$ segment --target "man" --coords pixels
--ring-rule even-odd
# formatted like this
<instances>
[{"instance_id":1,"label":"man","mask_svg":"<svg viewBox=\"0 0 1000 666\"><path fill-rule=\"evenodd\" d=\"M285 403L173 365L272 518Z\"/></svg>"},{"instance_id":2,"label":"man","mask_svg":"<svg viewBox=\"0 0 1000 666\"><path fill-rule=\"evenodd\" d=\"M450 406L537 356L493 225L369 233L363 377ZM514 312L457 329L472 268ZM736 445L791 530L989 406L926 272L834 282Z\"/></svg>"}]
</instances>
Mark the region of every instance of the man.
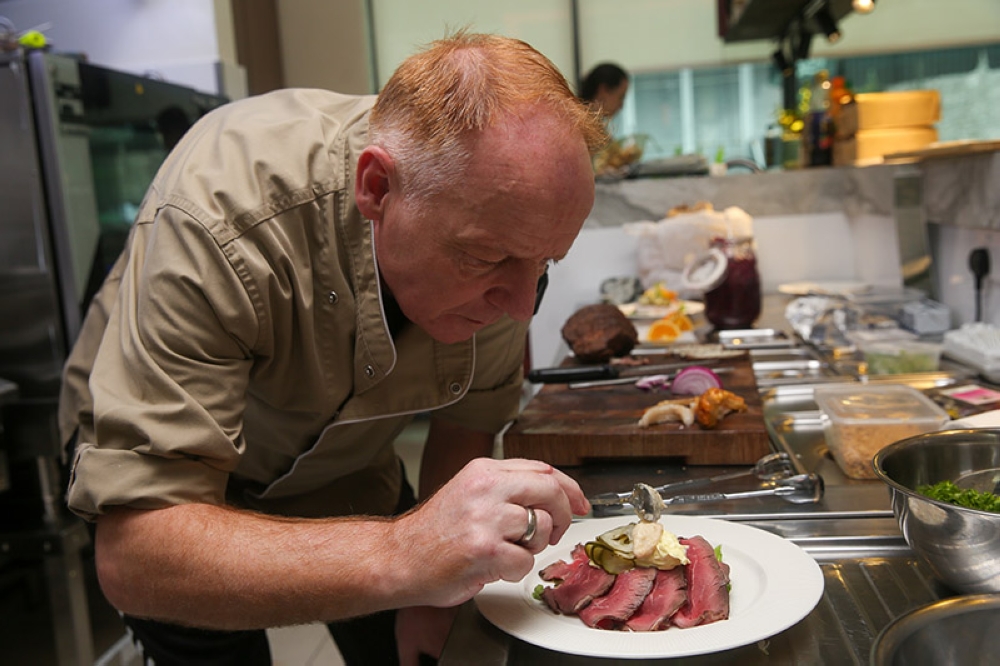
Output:
<instances>
[{"instance_id":1,"label":"man","mask_svg":"<svg viewBox=\"0 0 1000 666\"><path fill-rule=\"evenodd\" d=\"M387 609L401 609L395 622L402 662L440 651L454 608L493 580L519 580L533 568L533 555L562 536L572 517L590 508L575 483L545 463L489 459L494 435L518 410L526 326L535 305L537 284L548 263L567 254L594 200L590 156L606 139L600 121L577 101L552 63L521 41L463 33L435 43L403 64L377 98L290 89L226 105L195 124L167 158L140 208L128 247L94 301L66 370L61 409L63 436L77 440L69 493L70 508L96 523L95 552L102 587L155 664L269 664L264 627L332 620L331 630L348 663L386 663L397 656ZM433 414L420 473L420 506L391 520L413 504L391 442L416 414Z\"/></svg>"}]
</instances>

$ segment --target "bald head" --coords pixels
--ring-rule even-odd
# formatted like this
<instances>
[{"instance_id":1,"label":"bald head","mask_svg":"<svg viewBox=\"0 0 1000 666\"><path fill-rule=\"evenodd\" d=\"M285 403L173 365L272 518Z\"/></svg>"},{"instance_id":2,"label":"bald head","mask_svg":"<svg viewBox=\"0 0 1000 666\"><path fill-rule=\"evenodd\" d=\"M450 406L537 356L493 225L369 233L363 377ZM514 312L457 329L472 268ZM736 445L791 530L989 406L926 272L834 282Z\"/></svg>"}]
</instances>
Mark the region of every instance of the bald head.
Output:
<instances>
[{"instance_id":1,"label":"bald head","mask_svg":"<svg viewBox=\"0 0 1000 666\"><path fill-rule=\"evenodd\" d=\"M370 140L393 156L404 188L409 194L422 198L438 192L461 175L472 156L474 140L485 130L515 118L531 115L541 106L552 114L593 153L606 143L607 135L601 120L573 94L563 76L547 58L523 41L492 35L460 33L436 42L402 63L381 92L370 118Z\"/></svg>"}]
</instances>

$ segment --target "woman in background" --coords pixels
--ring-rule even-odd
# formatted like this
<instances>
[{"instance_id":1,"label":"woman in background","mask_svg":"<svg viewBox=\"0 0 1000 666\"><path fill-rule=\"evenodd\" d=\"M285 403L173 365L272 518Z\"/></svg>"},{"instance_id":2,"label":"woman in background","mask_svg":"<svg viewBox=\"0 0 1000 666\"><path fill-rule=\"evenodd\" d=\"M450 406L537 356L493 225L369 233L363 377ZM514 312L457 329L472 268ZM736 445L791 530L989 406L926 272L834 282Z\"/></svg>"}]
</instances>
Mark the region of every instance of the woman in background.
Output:
<instances>
[{"instance_id":1,"label":"woman in background","mask_svg":"<svg viewBox=\"0 0 1000 666\"><path fill-rule=\"evenodd\" d=\"M594 67L582 80L579 90L579 98L606 119L610 119L621 109L629 84L629 78L627 72L618 65L611 63L603 63Z\"/></svg>"}]
</instances>

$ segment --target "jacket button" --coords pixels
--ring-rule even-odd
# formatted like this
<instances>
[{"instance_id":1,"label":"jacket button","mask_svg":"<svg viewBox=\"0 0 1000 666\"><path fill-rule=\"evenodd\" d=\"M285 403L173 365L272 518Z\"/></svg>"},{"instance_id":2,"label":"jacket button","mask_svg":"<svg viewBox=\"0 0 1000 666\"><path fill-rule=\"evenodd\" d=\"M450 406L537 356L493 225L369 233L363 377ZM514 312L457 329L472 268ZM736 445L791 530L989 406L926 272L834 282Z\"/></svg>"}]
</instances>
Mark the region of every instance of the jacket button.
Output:
<instances>
[{"instance_id":1,"label":"jacket button","mask_svg":"<svg viewBox=\"0 0 1000 666\"><path fill-rule=\"evenodd\" d=\"M461 393L462 389L462 385L456 382L450 384L449 388L452 394L457 395Z\"/></svg>"},{"instance_id":2,"label":"jacket button","mask_svg":"<svg viewBox=\"0 0 1000 666\"><path fill-rule=\"evenodd\" d=\"M367 377L371 378L375 376L375 372L374 368L370 365L366 365L364 371Z\"/></svg>"},{"instance_id":3,"label":"jacket button","mask_svg":"<svg viewBox=\"0 0 1000 666\"><path fill-rule=\"evenodd\" d=\"M328 300L331 305L338 303L339 297L336 292L332 291L331 290L328 294Z\"/></svg>"}]
</instances>

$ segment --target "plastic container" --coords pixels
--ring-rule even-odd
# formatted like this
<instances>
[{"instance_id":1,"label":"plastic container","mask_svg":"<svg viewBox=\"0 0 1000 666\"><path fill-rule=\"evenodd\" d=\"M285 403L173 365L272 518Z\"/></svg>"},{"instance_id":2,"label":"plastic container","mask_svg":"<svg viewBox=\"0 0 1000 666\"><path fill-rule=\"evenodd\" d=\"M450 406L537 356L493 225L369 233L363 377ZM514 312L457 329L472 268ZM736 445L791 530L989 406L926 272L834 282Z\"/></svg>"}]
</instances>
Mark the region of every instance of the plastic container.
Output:
<instances>
[{"instance_id":1,"label":"plastic container","mask_svg":"<svg viewBox=\"0 0 1000 666\"><path fill-rule=\"evenodd\" d=\"M843 385L817 386L814 392L815 401L824 413L824 429L827 447L846 476L855 479L877 479L872 461L876 453L887 445L912 436L939 430L950 420L948 414L928 397L908 386L887 384L883 385Z\"/></svg>"},{"instance_id":2,"label":"plastic container","mask_svg":"<svg viewBox=\"0 0 1000 666\"><path fill-rule=\"evenodd\" d=\"M942 348L941 344L911 340L896 340L861 344L859 347L864 356L867 367L867 373L871 375L883 375L931 372L938 370Z\"/></svg>"}]
</instances>

